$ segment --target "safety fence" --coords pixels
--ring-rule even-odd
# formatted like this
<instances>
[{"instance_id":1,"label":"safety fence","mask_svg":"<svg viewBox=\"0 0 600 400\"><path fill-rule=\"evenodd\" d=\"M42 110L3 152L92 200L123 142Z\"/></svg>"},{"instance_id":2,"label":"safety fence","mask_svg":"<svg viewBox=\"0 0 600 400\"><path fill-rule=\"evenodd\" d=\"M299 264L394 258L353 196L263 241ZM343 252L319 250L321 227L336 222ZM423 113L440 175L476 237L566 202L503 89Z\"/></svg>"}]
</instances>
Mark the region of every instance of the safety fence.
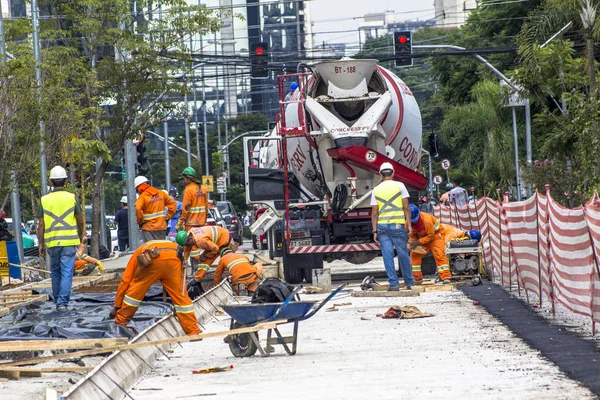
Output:
<instances>
[{"instance_id":1,"label":"safety fence","mask_svg":"<svg viewBox=\"0 0 600 400\"><path fill-rule=\"evenodd\" d=\"M464 206L448 205L435 206L434 213L441 222L464 230L477 229L482 232L484 244L484 263L492 268L495 280L509 289L524 289L528 301L541 305L543 298L550 300L554 315L556 301L573 312L592 318L592 332L595 334L595 323L600 321L600 199L596 193L585 205L572 209L564 208L552 198L547 187L546 196L537 192L527 200L518 202L496 201L486 197L471 202Z\"/></svg>"}]
</instances>

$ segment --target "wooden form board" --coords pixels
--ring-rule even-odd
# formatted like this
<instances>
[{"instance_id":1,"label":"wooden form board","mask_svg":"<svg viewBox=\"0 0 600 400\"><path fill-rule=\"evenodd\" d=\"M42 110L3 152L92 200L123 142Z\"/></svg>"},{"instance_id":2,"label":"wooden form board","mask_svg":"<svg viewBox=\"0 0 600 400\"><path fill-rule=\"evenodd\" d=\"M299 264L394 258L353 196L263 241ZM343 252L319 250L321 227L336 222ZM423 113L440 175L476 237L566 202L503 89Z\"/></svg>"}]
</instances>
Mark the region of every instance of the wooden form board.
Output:
<instances>
[{"instance_id":1,"label":"wooden form board","mask_svg":"<svg viewBox=\"0 0 600 400\"><path fill-rule=\"evenodd\" d=\"M4 377L9 379L16 380L20 379L22 377L41 377L43 373L85 372L88 372L94 369L96 367L88 366L68 366L66 367L44 367L40 368L20 367L14 367L0 368L0 377Z\"/></svg>"},{"instance_id":2,"label":"wooden form board","mask_svg":"<svg viewBox=\"0 0 600 400\"><path fill-rule=\"evenodd\" d=\"M43 340L12 341L0 342L0 352L19 352L26 351L49 350L69 350L78 349L101 348L113 347L116 346L126 344L128 340L127 338L100 338L98 339L65 339Z\"/></svg>"}]
</instances>

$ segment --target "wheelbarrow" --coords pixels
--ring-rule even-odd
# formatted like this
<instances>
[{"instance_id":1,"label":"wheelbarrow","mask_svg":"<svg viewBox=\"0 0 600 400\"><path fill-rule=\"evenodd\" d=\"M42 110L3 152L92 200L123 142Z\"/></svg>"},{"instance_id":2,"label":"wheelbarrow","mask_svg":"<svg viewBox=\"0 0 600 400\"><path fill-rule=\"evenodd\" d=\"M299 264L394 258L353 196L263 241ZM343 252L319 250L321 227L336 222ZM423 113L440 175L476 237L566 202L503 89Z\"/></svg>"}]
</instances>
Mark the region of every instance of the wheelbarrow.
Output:
<instances>
[{"instance_id":1,"label":"wheelbarrow","mask_svg":"<svg viewBox=\"0 0 600 400\"><path fill-rule=\"evenodd\" d=\"M315 301L292 301L302 286L298 287L284 302L278 303L248 304L236 304L222 305L223 310L231 317L230 329L253 326L259 323L280 320L287 320L284 324L293 323L293 331L292 336L283 336L277 327L267 330L266 347L261 345L257 332L253 332L227 336L225 340L229 345L232 354L236 357L249 357L254 355L258 350L263 357L268 357L274 350L273 345L281 345L290 356L296 354L298 335L298 324L316 314L323 306L343 289L348 284L346 283L333 290L326 298L319 302ZM274 332L277 337L271 337Z\"/></svg>"}]
</instances>

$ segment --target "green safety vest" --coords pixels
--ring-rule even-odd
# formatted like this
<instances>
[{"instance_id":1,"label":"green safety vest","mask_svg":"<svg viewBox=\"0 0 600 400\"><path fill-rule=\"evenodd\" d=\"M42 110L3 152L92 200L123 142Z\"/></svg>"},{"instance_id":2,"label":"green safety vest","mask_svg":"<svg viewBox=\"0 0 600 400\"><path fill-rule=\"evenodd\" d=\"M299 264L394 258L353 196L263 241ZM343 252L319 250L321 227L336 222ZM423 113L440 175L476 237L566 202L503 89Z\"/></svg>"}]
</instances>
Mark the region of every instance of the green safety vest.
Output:
<instances>
[{"instance_id":1,"label":"green safety vest","mask_svg":"<svg viewBox=\"0 0 600 400\"><path fill-rule=\"evenodd\" d=\"M374 190L374 192L378 207L378 223L385 224L405 224L405 216L403 208L403 202L402 193L394 181L388 180L390 181L382 181Z\"/></svg>"},{"instance_id":2,"label":"green safety vest","mask_svg":"<svg viewBox=\"0 0 600 400\"><path fill-rule=\"evenodd\" d=\"M69 192L61 190L47 194L41 198L44 222L44 242L48 248L60 246L64 247L71 246L78 246L80 243L75 215L76 201L75 195Z\"/></svg>"}]
</instances>

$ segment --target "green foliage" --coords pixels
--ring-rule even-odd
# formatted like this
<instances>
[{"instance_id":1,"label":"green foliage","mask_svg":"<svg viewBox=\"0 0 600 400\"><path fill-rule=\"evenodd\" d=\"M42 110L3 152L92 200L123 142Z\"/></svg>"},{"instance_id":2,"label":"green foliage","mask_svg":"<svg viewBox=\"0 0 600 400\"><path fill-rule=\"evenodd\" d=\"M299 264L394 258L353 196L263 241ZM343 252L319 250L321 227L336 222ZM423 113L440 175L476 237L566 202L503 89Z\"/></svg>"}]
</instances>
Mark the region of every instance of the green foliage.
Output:
<instances>
[{"instance_id":1,"label":"green foliage","mask_svg":"<svg viewBox=\"0 0 600 400\"><path fill-rule=\"evenodd\" d=\"M553 198L563 205L572 207L581 205L587 198L586 193L579 189L577 184L582 177L582 171L574 168L572 163L567 157L549 159L541 161L535 160L531 166L525 166L522 170L524 179L531 184L533 189L545 194L545 184L550 185L550 191Z\"/></svg>"}]
</instances>

